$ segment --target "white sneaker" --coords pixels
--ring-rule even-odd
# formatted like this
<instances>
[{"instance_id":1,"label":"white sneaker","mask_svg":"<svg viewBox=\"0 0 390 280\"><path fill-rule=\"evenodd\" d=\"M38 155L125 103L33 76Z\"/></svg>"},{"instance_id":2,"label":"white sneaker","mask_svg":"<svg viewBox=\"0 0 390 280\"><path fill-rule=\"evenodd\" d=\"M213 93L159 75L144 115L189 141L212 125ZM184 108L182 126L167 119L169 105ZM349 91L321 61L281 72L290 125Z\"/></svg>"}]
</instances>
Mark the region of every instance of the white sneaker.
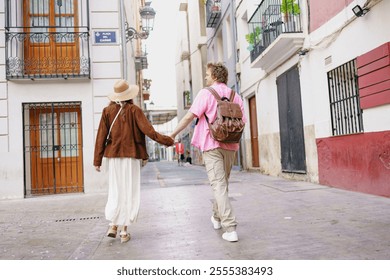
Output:
<instances>
[{"instance_id":1,"label":"white sneaker","mask_svg":"<svg viewBox=\"0 0 390 280\"><path fill-rule=\"evenodd\" d=\"M236 231L231 231L233 232L227 232L223 233L222 237L225 241L226 240L230 242L234 242L238 241L238 236Z\"/></svg>"},{"instance_id":2,"label":"white sneaker","mask_svg":"<svg viewBox=\"0 0 390 280\"><path fill-rule=\"evenodd\" d=\"M221 223L220 221L216 221L212 215L211 217L211 221L213 225L214 229L221 229Z\"/></svg>"}]
</instances>

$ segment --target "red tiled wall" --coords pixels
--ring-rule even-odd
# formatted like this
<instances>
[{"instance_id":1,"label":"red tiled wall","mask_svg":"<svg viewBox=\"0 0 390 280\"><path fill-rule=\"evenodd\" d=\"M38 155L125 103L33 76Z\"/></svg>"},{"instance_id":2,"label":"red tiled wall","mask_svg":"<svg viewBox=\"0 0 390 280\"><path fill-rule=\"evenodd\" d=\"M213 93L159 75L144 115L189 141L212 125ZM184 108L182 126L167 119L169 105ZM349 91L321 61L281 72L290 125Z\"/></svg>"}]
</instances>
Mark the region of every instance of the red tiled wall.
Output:
<instances>
[{"instance_id":1,"label":"red tiled wall","mask_svg":"<svg viewBox=\"0 0 390 280\"><path fill-rule=\"evenodd\" d=\"M370 108L386 104L390 104L390 41L373 50L360 56L357 58L358 78L360 100L362 109Z\"/></svg>"}]
</instances>

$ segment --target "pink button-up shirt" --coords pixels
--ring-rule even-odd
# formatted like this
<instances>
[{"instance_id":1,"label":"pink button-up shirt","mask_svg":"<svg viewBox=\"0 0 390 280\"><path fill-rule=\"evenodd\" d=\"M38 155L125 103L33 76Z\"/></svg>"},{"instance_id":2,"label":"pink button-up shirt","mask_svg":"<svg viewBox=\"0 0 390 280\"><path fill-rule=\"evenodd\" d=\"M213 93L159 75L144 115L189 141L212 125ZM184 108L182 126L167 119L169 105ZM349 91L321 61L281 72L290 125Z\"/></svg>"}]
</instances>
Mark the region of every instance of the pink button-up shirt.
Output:
<instances>
[{"instance_id":1,"label":"pink button-up shirt","mask_svg":"<svg viewBox=\"0 0 390 280\"><path fill-rule=\"evenodd\" d=\"M200 90L193 103L189 111L191 112L199 118L198 124L195 127L193 136L192 141L192 145L198 148L202 151L207 151L212 150L217 148L221 148L227 150L233 150L237 151L239 148L239 143L222 143L215 140L211 137L208 125L204 113L208 116L209 122L213 122L217 115L217 101L213 95L206 89ZM221 97L225 97L229 98L231 93L231 89L222 83L214 83L212 86L219 94ZM243 120L246 124L246 118L244 112L243 103L241 97L236 93L234 98L234 102L239 104L243 113Z\"/></svg>"}]
</instances>

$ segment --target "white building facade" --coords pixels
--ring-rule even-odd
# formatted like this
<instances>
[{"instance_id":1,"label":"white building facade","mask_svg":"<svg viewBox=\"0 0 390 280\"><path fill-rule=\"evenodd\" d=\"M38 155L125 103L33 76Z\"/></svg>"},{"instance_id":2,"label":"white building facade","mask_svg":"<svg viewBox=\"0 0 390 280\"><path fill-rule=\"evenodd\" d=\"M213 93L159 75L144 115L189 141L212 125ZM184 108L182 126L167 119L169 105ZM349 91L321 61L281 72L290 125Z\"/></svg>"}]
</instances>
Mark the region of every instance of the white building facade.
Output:
<instances>
[{"instance_id":1,"label":"white building facade","mask_svg":"<svg viewBox=\"0 0 390 280\"><path fill-rule=\"evenodd\" d=\"M390 24L387 14L390 9L390 2L381 0L365 1L352 0L346 1L292 1L293 5L283 10L286 1L249 1L236 1L237 28L240 53L239 59L241 74L241 92L246 101L250 121L245 134L246 158L246 168L255 168L266 174L319 183L340 188L390 197L390 137L390 80L389 52L390 32L386 29ZM362 15L352 13L360 7Z\"/></svg>"},{"instance_id":2,"label":"white building facade","mask_svg":"<svg viewBox=\"0 0 390 280\"><path fill-rule=\"evenodd\" d=\"M22 198L37 195L76 192L100 192L106 189L106 175L95 172L93 165L93 157L95 137L102 110L108 103L107 95L112 92L115 81L119 79L126 79L131 83L140 85L140 94L136 102L139 106L143 106L142 82L142 69L146 59L142 54L140 40L136 38L130 39L126 31L131 26L139 31L141 19L138 10L146 4L142 1L64 0L60 1L48 0L0 0L0 98L0 199Z\"/></svg>"},{"instance_id":3,"label":"white building facade","mask_svg":"<svg viewBox=\"0 0 390 280\"><path fill-rule=\"evenodd\" d=\"M229 86L236 89L243 96L248 120L242 147L243 168L257 170L265 174L312 182L350 190L385 196L390 196L390 117L390 67L389 62L390 22L386 14L390 9L390 2L385 0L369 0L327 1L313 0L307 1L265 0L219 1L206 1L205 9L213 16L206 18L207 22L213 21L213 26L208 29L208 60L222 60L230 69ZM237 54L234 68L234 53Z\"/></svg>"}]
</instances>

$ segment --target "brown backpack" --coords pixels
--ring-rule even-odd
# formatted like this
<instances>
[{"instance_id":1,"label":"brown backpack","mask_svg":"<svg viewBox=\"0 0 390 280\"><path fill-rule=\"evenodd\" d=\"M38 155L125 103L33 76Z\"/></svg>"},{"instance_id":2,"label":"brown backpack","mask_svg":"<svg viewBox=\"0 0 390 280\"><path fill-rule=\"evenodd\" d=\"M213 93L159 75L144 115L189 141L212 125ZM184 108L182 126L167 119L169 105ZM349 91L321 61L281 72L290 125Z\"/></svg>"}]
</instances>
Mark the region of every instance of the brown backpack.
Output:
<instances>
[{"instance_id":1,"label":"brown backpack","mask_svg":"<svg viewBox=\"0 0 390 280\"><path fill-rule=\"evenodd\" d=\"M216 140L223 143L238 143L242 135L245 125L242 119L243 115L241 108L239 104L233 102L235 93L232 89L229 99L225 97L221 98L217 92L211 87L205 88L210 91L217 100L217 116L214 122L210 123L205 113L206 120L209 126L210 131L212 138Z\"/></svg>"}]
</instances>

